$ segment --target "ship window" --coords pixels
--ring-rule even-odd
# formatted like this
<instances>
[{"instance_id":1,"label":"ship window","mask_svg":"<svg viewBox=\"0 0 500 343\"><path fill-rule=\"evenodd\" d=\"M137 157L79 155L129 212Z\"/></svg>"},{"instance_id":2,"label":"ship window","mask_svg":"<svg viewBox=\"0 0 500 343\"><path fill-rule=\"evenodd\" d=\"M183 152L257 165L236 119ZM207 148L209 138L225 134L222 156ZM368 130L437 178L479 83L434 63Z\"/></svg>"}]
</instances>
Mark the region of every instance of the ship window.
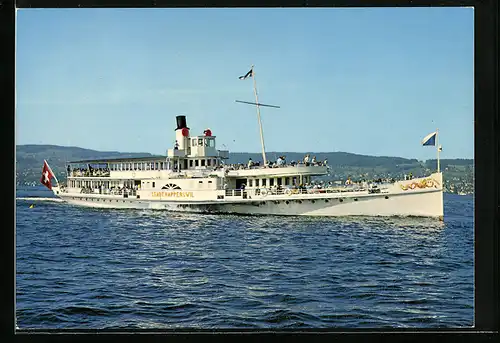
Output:
<instances>
[{"instance_id":1,"label":"ship window","mask_svg":"<svg viewBox=\"0 0 500 343\"><path fill-rule=\"evenodd\" d=\"M197 146L197 140L196 139L192 139L192 146Z\"/></svg>"},{"instance_id":2,"label":"ship window","mask_svg":"<svg viewBox=\"0 0 500 343\"><path fill-rule=\"evenodd\" d=\"M193 167L193 160L189 160L189 166L192 167Z\"/></svg>"},{"instance_id":3,"label":"ship window","mask_svg":"<svg viewBox=\"0 0 500 343\"><path fill-rule=\"evenodd\" d=\"M277 178L277 185L281 186L282 184L282 178Z\"/></svg>"},{"instance_id":4,"label":"ship window","mask_svg":"<svg viewBox=\"0 0 500 343\"><path fill-rule=\"evenodd\" d=\"M199 160L195 160L195 166L198 167L199 165Z\"/></svg>"},{"instance_id":5,"label":"ship window","mask_svg":"<svg viewBox=\"0 0 500 343\"><path fill-rule=\"evenodd\" d=\"M209 179L208 183L212 183L211 179L210 181Z\"/></svg>"},{"instance_id":6,"label":"ship window","mask_svg":"<svg viewBox=\"0 0 500 343\"><path fill-rule=\"evenodd\" d=\"M215 140L213 138L209 138L211 139L208 139L208 146L212 148L216 147L215 146Z\"/></svg>"},{"instance_id":7,"label":"ship window","mask_svg":"<svg viewBox=\"0 0 500 343\"><path fill-rule=\"evenodd\" d=\"M200 138L198 140L198 145L203 146L203 140L204 139Z\"/></svg>"},{"instance_id":8,"label":"ship window","mask_svg":"<svg viewBox=\"0 0 500 343\"><path fill-rule=\"evenodd\" d=\"M200 184L204 183L202 182L204 181L199 181Z\"/></svg>"},{"instance_id":9,"label":"ship window","mask_svg":"<svg viewBox=\"0 0 500 343\"><path fill-rule=\"evenodd\" d=\"M285 181L285 185L289 185L289 181L290 181L288 176L287 178L286 176Z\"/></svg>"},{"instance_id":10,"label":"ship window","mask_svg":"<svg viewBox=\"0 0 500 343\"><path fill-rule=\"evenodd\" d=\"M269 180L269 186L274 186L274 180L275 179L271 178Z\"/></svg>"},{"instance_id":11,"label":"ship window","mask_svg":"<svg viewBox=\"0 0 500 343\"><path fill-rule=\"evenodd\" d=\"M292 184L295 185L297 184L297 178L295 175L292 179Z\"/></svg>"},{"instance_id":12,"label":"ship window","mask_svg":"<svg viewBox=\"0 0 500 343\"><path fill-rule=\"evenodd\" d=\"M201 161L201 166L205 166L205 161L203 158Z\"/></svg>"},{"instance_id":13,"label":"ship window","mask_svg":"<svg viewBox=\"0 0 500 343\"><path fill-rule=\"evenodd\" d=\"M259 179L256 179L255 182L255 187L259 187Z\"/></svg>"},{"instance_id":14,"label":"ship window","mask_svg":"<svg viewBox=\"0 0 500 343\"><path fill-rule=\"evenodd\" d=\"M207 147L209 146L209 139L204 139L204 146Z\"/></svg>"},{"instance_id":15,"label":"ship window","mask_svg":"<svg viewBox=\"0 0 500 343\"><path fill-rule=\"evenodd\" d=\"M268 179L262 179L262 186L265 187L266 185L266 180Z\"/></svg>"},{"instance_id":16,"label":"ship window","mask_svg":"<svg viewBox=\"0 0 500 343\"><path fill-rule=\"evenodd\" d=\"M207 166L211 166L211 164L212 160L210 159L208 159L207 162Z\"/></svg>"},{"instance_id":17,"label":"ship window","mask_svg":"<svg viewBox=\"0 0 500 343\"><path fill-rule=\"evenodd\" d=\"M155 188L155 182L152 182L152 187Z\"/></svg>"}]
</instances>

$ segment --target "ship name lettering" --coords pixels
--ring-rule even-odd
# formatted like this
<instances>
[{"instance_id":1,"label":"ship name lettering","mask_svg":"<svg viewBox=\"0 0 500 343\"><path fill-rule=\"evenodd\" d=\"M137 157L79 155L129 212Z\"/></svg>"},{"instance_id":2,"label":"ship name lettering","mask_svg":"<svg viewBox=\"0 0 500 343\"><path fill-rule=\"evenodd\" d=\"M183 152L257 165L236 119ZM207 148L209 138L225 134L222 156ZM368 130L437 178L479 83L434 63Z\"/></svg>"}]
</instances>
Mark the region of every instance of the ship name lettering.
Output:
<instances>
[{"instance_id":1,"label":"ship name lettering","mask_svg":"<svg viewBox=\"0 0 500 343\"><path fill-rule=\"evenodd\" d=\"M161 191L163 192L152 192L152 197L186 197L190 198L194 197L193 192L177 191L171 191L165 192Z\"/></svg>"}]
</instances>

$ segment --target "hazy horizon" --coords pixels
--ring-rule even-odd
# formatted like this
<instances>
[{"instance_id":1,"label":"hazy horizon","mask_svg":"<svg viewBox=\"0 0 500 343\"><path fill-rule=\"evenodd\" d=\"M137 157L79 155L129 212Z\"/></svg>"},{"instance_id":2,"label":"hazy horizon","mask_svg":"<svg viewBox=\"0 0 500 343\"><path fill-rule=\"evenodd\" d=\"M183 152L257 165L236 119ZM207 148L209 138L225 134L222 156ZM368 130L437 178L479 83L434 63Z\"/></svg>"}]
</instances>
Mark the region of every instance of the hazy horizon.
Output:
<instances>
[{"instance_id":1,"label":"hazy horizon","mask_svg":"<svg viewBox=\"0 0 500 343\"><path fill-rule=\"evenodd\" d=\"M415 157L394 156L384 155L369 155L352 152L344 151L277 151L265 151L268 159L271 157L267 154L278 153L305 153L325 154L336 153L344 153L362 156L379 157L401 158L410 159L416 159L420 161L435 160L437 156L430 158L422 160ZM131 151L109 150L104 150L92 149L79 146L69 146L50 144L16 144L16 147L33 145L34 146L51 146L67 148L75 148L80 149L91 150L99 152L105 152L126 154L131 153L136 154L145 153L143 154L162 155L144 151ZM257 154L261 155L263 152L235 151L229 151L229 153L253 154ZM453 159L474 160L474 158L458 157L453 158L440 158L441 160L446 159Z\"/></svg>"}]
</instances>

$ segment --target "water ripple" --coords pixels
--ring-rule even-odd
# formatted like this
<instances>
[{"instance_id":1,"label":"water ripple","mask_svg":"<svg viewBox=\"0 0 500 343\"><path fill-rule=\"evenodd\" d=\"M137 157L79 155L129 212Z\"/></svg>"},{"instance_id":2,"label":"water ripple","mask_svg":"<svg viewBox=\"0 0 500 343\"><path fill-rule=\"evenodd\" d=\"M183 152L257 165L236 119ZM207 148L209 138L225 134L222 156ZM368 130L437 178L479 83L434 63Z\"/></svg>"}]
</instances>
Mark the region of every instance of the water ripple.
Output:
<instances>
[{"instance_id":1,"label":"water ripple","mask_svg":"<svg viewBox=\"0 0 500 343\"><path fill-rule=\"evenodd\" d=\"M157 328L378 328L463 327L473 325L473 210L471 197L445 195L445 223L419 218L288 218L221 215L202 215L139 210L100 210L76 207L49 200L47 194L19 191L16 212L16 324L21 328ZM29 209L33 196L37 198L35 207Z\"/></svg>"}]
</instances>

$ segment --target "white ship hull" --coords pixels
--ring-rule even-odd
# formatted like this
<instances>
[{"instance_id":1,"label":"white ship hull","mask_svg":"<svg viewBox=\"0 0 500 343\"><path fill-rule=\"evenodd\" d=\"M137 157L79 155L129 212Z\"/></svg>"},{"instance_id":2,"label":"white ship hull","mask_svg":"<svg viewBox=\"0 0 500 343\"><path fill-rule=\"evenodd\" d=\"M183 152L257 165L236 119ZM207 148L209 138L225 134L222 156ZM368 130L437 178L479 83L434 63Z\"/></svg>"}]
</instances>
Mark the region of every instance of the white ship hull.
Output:
<instances>
[{"instance_id":1,"label":"white ship hull","mask_svg":"<svg viewBox=\"0 0 500 343\"><path fill-rule=\"evenodd\" d=\"M223 200L166 200L127 198L120 196L115 196L96 194L84 194L58 193L58 196L70 204L97 208L130 209L146 209L188 212L269 215L340 216L415 216L443 218L443 192L442 187L435 188L413 189L401 190L401 183L397 183L381 193L370 194L366 191L358 191L302 194L258 195L250 193L248 198L235 197L231 200L228 196ZM434 174L435 178L440 178L441 174Z\"/></svg>"}]
</instances>

